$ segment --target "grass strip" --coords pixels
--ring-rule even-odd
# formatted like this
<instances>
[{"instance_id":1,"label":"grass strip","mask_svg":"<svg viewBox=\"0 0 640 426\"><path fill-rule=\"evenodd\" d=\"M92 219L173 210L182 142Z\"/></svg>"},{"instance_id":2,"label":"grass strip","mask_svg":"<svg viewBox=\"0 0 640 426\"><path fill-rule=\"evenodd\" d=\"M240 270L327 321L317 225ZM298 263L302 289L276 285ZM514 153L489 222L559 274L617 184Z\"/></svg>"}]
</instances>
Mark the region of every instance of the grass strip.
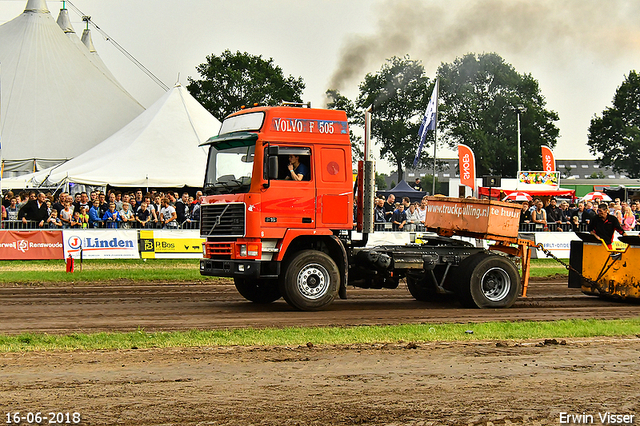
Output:
<instances>
[{"instance_id":1,"label":"grass strip","mask_svg":"<svg viewBox=\"0 0 640 426\"><path fill-rule=\"evenodd\" d=\"M199 275L199 259L150 259L146 261L140 259L96 260L84 260L81 271L80 263L75 261L75 273L66 273L65 263L61 260L35 261L0 261L0 283L83 282L103 282L121 280L189 282L208 281L215 278ZM551 259L532 259L532 263L530 277L546 277L558 274L567 275L567 270L561 265Z\"/></svg>"},{"instance_id":2,"label":"grass strip","mask_svg":"<svg viewBox=\"0 0 640 426\"><path fill-rule=\"evenodd\" d=\"M60 335L36 334L0 335L0 352L99 350L227 346L278 346L303 345L309 342L315 344L335 345L411 342L497 340L523 340L541 338L575 338L640 335L640 318L620 320L565 320L546 322L525 321L452 324L424 324L380 326L328 327L313 328L293 327L288 328L244 329L205 331L197 330L182 332L147 332L142 329L126 333L105 333Z\"/></svg>"},{"instance_id":3,"label":"grass strip","mask_svg":"<svg viewBox=\"0 0 640 426\"><path fill-rule=\"evenodd\" d=\"M120 260L85 260L81 266L79 261L75 262L75 272L67 274L65 262L61 260L17 262L11 261L0 262L0 282L15 283L54 282L104 282L112 280L161 281L171 280L175 282L186 281L203 281L212 279L199 274L199 259L151 259L147 261L140 259Z\"/></svg>"}]
</instances>

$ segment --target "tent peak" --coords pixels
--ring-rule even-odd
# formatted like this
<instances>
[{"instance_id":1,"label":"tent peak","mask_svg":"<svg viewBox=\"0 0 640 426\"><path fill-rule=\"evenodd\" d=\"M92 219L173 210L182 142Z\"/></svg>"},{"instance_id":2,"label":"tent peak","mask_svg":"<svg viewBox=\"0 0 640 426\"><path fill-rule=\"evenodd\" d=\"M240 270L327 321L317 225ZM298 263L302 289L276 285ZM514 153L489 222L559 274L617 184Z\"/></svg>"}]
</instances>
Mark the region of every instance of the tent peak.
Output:
<instances>
[{"instance_id":1,"label":"tent peak","mask_svg":"<svg viewBox=\"0 0 640 426\"><path fill-rule=\"evenodd\" d=\"M33 12L46 13L50 13L46 3L46 0L28 0L27 4L25 8L24 12Z\"/></svg>"},{"instance_id":2,"label":"tent peak","mask_svg":"<svg viewBox=\"0 0 640 426\"><path fill-rule=\"evenodd\" d=\"M82 43L86 46L91 53L95 53L96 51L92 41L91 33L89 28L87 28L83 30L83 32L81 38Z\"/></svg>"},{"instance_id":3,"label":"tent peak","mask_svg":"<svg viewBox=\"0 0 640 426\"><path fill-rule=\"evenodd\" d=\"M59 15L57 19L57 23L60 27L65 33L75 33L75 32L71 24L70 17L69 19L68 9L64 8L59 10L60 11Z\"/></svg>"}]
</instances>

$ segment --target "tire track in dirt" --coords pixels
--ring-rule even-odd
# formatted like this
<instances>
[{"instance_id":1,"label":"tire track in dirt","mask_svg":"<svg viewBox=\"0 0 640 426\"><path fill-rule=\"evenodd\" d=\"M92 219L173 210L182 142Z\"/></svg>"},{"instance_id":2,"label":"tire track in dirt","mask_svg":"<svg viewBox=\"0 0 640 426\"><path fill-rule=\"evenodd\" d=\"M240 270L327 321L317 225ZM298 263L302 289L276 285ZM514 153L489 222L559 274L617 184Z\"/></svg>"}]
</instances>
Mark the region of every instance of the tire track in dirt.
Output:
<instances>
[{"instance_id":1,"label":"tire track in dirt","mask_svg":"<svg viewBox=\"0 0 640 426\"><path fill-rule=\"evenodd\" d=\"M270 305L258 305L248 302L241 297L230 282L202 283L152 283L136 284L124 281L102 285L90 284L65 284L25 285L0 288L0 333L13 334L28 332L62 333L112 331L130 331L142 328L148 331L160 331L254 327L361 325L380 325L406 323L420 323L467 322L513 320L544 320L597 318L608 319L637 317L640 312L640 305L604 300L584 295L578 290L568 289L564 281L543 281L530 283L527 298L520 298L512 308L491 310L463 309L456 301L418 302L412 298L403 284L396 290L382 290L348 289L348 300L338 300L321 312L299 312L288 306L282 299Z\"/></svg>"}]
</instances>

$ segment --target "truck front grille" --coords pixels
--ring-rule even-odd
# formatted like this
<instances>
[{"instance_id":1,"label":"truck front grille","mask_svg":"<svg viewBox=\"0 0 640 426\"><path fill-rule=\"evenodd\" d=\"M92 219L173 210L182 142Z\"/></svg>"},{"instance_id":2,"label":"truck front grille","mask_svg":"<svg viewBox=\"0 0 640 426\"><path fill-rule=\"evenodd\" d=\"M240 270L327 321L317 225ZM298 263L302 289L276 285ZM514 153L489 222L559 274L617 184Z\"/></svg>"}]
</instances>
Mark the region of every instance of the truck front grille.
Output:
<instances>
[{"instance_id":1,"label":"truck front grille","mask_svg":"<svg viewBox=\"0 0 640 426\"><path fill-rule=\"evenodd\" d=\"M201 210L201 237L221 236L228 237L242 237L245 233L245 207L244 203L216 203L202 205Z\"/></svg>"}]
</instances>

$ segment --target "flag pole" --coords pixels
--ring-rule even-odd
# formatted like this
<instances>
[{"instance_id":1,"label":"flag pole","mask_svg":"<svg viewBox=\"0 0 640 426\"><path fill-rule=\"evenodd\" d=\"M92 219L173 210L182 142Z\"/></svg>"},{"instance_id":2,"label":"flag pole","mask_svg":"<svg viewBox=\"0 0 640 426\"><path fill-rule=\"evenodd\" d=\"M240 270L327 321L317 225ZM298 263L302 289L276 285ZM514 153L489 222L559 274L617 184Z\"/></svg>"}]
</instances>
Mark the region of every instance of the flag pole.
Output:
<instances>
[{"instance_id":1,"label":"flag pole","mask_svg":"<svg viewBox=\"0 0 640 426\"><path fill-rule=\"evenodd\" d=\"M436 159L437 137L438 108L438 104L439 86L438 88L439 77L436 77L435 90L435 116L434 139L434 147L433 164L432 187L432 196L435 195L436 166Z\"/></svg>"}]
</instances>

